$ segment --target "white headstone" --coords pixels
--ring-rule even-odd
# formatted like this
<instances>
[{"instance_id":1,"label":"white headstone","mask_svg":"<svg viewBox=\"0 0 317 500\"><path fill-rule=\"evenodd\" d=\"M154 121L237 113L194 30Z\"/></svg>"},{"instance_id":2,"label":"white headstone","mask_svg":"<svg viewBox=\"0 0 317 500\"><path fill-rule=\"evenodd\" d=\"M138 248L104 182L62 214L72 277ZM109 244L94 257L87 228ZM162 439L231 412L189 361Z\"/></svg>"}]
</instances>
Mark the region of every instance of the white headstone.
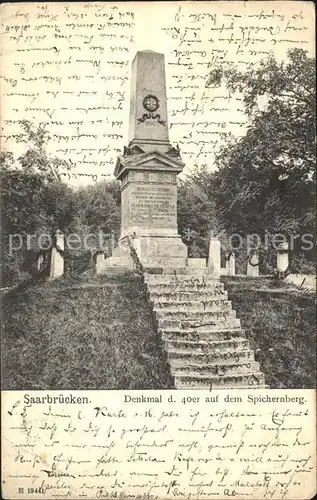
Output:
<instances>
[{"instance_id":1,"label":"white headstone","mask_svg":"<svg viewBox=\"0 0 317 500\"><path fill-rule=\"evenodd\" d=\"M288 269L289 265L289 246L287 242L283 242L285 243L281 243L277 249L277 262L276 269L278 273L283 273Z\"/></svg>"},{"instance_id":2,"label":"white headstone","mask_svg":"<svg viewBox=\"0 0 317 500\"><path fill-rule=\"evenodd\" d=\"M64 236L62 232L57 229L56 235L56 239L55 243L52 248L51 256L51 260L50 271L49 279L56 279L64 274L64 258L63 254L64 250Z\"/></svg>"},{"instance_id":3,"label":"white headstone","mask_svg":"<svg viewBox=\"0 0 317 500\"><path fill-rule=\"evenodd\" d=\"M221 272L221 246L220 242L218 238L212 236L210 239L209 249L208 266L208 274L216 276L220 276Z\"/></svg>"},{"instance_id":4,"label":"white headstone","mask_svg":"<svg viewBox=\"0 0 317 500\"><path fill-rule=\"evenodd\" d=\"M98 269L103 266L103 264L105 260L105 254L103 253L97 253L96 258L96 268Z\"/></svg>"},{"instance_id":5,"label":"white headstone","mask_svg":"<svg viewBox=\"0 0 317 500\"><path fill-rule=\"evenodd\" d=\"M226 275L229 276L235 276L235 255L232 251L232 254L231 252L229 258L226 262Z\"/></svg>"},{"instance_id":6,"label":"white headstone","mask_svg":"<svg viewBox=\"0 0 317 500\"><path fill-rule=\"evenodd\" d=\"M37 270L40 271L41 271L44 263L44 257L43 253L41 253L38 255L37 262Z\"/></svg>"},{"instance_id":7,"label":"white headstone","mask_svg":"<svg viewBox=\"0 0 317 500\"><path fill-rule=\"evenodd\" d=\"M252 277L258 277L259 275L259 260L258 255L255 251L251 251L251 253L248 258L247 265L247 276Z\"/></svg>"}]
</instances>

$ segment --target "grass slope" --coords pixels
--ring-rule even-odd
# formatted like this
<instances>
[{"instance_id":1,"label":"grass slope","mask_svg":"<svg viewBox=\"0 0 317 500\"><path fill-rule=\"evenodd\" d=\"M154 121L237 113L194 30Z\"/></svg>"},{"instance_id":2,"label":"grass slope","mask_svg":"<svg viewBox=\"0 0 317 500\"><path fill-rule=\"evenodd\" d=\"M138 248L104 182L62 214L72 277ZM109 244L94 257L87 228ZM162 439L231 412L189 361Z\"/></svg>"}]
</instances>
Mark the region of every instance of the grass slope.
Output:
<instances>
[{"instance_id":1,"label":"grass slope","mask_svg":"<svg viewBox=\"0 0 317 500\"><path fill-rule=\"evenodd\" d=\"M261 369L265 374L267 384L272 388L316 388L316 328L315 295L307 295L299 291L295 293L292 286L285 284L273 279L258 278L254 279L242 278L227 278L222 278L233 306L251 344L256 353L256 359L261 363Z\"/></svg>"},{"instance_id":2,"label":"grass slope","mask_svg":"<svg viewBox=\"0 0 317 500\"><path fill-rule=\"evenodd\" d=\"M139 277L128 274L121 277L111 278L98 277L92 278L62 279L51 282L30 285L23 290L10 292L3 297L2 309L3 325L2 344L3 348L2 379L2 388L6 390L57 389L161 389L174 387L168 372L162 343L155 330L150 308L147 302L144 287Z\"/></svg>"},{"instance_id":3,"label":"grass slope","mask_svg":"<svg viewBox=\"0 0 317 500\"><path fill-rule=\"evenodd\" d=\"M2 310L3 323L2 334L2 388L7 390L58 389L157 389L173 388L173 383L168 371L162 341L156 333L150 308L147 302L144 286L141 279L131 274L116 278L94 277L63 278L52 282L30 285L22 290L11 291L3 297ZM238 278L223 278L230 298L263 371L270 388L313 388L316 384L315 297L293 292L293 287L271 279L250 279Z\"/></svg>"}]
</instances>

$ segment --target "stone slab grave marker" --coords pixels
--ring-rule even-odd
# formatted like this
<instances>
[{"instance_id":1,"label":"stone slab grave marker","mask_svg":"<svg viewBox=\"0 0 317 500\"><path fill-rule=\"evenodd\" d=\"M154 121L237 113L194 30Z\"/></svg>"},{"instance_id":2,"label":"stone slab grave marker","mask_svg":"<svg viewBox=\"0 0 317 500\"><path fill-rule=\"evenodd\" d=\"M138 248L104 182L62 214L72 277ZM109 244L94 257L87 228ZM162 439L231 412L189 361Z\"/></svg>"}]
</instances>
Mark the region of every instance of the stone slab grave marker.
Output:
<instances>
[{"instance_id":1,"label":"stone slab grave marker","mask_svg":"<svg viewBox=\"0 0 317 500\"><path fill-rule=\"evenodd\" d=\"M52 245L51 256L50 269L49 278L50 280L58 278L64 274L64 236L61 231L57 230L56 232L54 245Z\"/></svg>"},{"instance_id":2,"label":"stone slab grave marker","mask_svg":"<svg viewBox=\"0 0 317 500\"><path fill-rule=\"evenodd\" d=\"M234 252L230 252L230 253L227 260L226 261L226 270L227 276L235 276L235 254Z\"/></svg>"},{"instance_id":3,"label":"stone slab grave marker","mask_svg":"<svg viewBox=\"0 0 317 500\"><path fill-rule=\"evenodd\" d=\"M96 267L100 267L105 260L105 255L104 251L100 250L97 250L93 256L93 259Z\"/></svg>"},{"instance_id":4,"label":"stone slab grave marker","mask_svg":"<svg viewBox=\"0 0 317 500\"><path fill-rule=\"evenodd\" d=\"M210 240L209 245L208 268L208 274L215 276L220 276L221 272L221 244L219 239L211 232Z\"/></svg>"},{"instance_id":5,"label":"stone slab grave marker","mask_svg":"<svg viewBox=\"0 0 317 500\"><path fill-rule=\"evenodd\" d=\"M133 267L130 256L128 238L135 249L141 263L145 268L166 267L180 268L186 266L187 256L187 248L178 233L177 220L177 175L183 170L184 164L181 160L178 148L173 148L169 140L164 55L151 51L141 51L136 54L132 64L129 131L129 144L124 149L123 155L118 158L115 170L115 177L121 181L121 236L111 258L106 259L99 271L105 267L118 265Z\"/></svg>"},{"instance_id":6,"label":"stone slab grave marker","mask_svg":"<svg viewBox=\"0 0 317 500\"><path fill-rule=\"evenodd\" d=\"M258 252L255 250L251 250L247 261L247 276L252 277L259 277L259 259Z\"/></svg>"},{"instance_id":7,"label":"stone slab grave marker","mask_svg":"<svg viewBox=\"0 0 317 500\"><path fill-rule=\"evenodd\" d=\"M277 249L277 260L276 269L278 273L285 273L287 270L289 266L289 246L288 242L283 242L285 243L280 243Z\"/></svg>"}]
</instances>

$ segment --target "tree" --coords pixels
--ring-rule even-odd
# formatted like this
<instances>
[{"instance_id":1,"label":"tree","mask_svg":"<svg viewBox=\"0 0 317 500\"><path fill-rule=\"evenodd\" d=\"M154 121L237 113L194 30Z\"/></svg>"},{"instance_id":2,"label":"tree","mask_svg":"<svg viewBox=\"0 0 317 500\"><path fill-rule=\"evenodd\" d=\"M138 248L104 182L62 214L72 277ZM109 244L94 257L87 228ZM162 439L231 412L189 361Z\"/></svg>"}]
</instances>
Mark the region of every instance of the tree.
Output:
<instances>
[{"instance_id":1,"label":"tree","mask_svg":"<svg viewBox=\"0 0 317 500\"><path fill-rule=\"evenodd\" d=\"M288 61L277 62L273 56L244 72L239 71L236 67L222 68L222 78L231 93L238 92L242 94L249 123L246 134L238 139L231 139L220 151L216 159L217 170L214 177L216 204L219 216L228 231L245 234L253 232L259 234L266 229L272 233L295 234L314 233L315 153L315 63L302 48L288 51Z\"/></svg>"},{"instance_id":2,"label":"tree","mask_svg":"<svg viewBox=\"0 0 317 500\"><path fill-rule=\"evenodd\" d=\"M2 272L3 283L9 284L22 278L20 273L25 257L27 238L36 233L48 233L53 234L57 228L64 230L70 223L72 219L72 212L73 196L71 188L61 182L60 177L60 168L69 169L67 162L54 157L50 157L47 152L47 146L49 139L48 133L41 125L37 127L26 121L22 121L21 125L25 133L20 137L26 144L26 151L16 160L11 152L2 152L0 159L1 193L1 247L3 267ZM13 235L16 235L15 249L12 248ZM23 240L23 246L17 243Z\"/></svg>"},{"instance_id":3,"label":"tree","mask_svg":"<svg viewBox=\"0 0 317 500\"><path fill-rule=\"evenodd\" d=\"M78 239L78 244L71 247L67 253L67 257L69 260L69 268L75 272L82 270L92 265L92 257L94 253L99 250L103 251L109 256L119 236L120 226L120 203L121 199L120 192L120 184L116 181L106 181L79 188L74 194L75 198L74 206L72 206L73 219L66 232L76 234Z\"/></svg>"},{"instance_id":4,"label":"tree","mask_svg":"<svg viewBox=\"0 0 317 500\"><path fill-rule=\"evenodd\" d=\"M184 242L189 248L189 255L192 257L206 257L208 253L209 239L211 230L216 231L219 229L215 208L215 202L213 198L212 179L212 175L203 167L200 168L196 167L192 174L183 180L179 179L178 184L178 205L177 209L178 219L178 228Z\"/></svg>"},{"instance_id":5,"label":"tree","mask_svg":"<svg viewBox=\"0 0 317 500\"><path fill-rule=\"evenodd\" d=\"M118 232L120 228L120 206L121 200L120 187L120 183L116 181L105 181L89 185L79 189L77 193L76 212L76 221L80 220L83 225L88 227L90 231L101 231L107 234L113 232Z\"/></svg>"},{"instance_id":6,"label":"tree","mask_svg":"<svg viewBox=\"0 0 317 500\"><path fill-rule=\"evenodd\" d=\"M26 152L21 155L18 159L18 162L22 169L27 172L36 173L42 176L47 182L60 181L61 168L67 171L71 170L71 167L68 162L59 158L50 156L48 153L48 144L50 140L49 131L41 124L36 126L27 120L21 120L20 124L24 132L17 140L27 144Z\"/></svg>"}]
</instances>

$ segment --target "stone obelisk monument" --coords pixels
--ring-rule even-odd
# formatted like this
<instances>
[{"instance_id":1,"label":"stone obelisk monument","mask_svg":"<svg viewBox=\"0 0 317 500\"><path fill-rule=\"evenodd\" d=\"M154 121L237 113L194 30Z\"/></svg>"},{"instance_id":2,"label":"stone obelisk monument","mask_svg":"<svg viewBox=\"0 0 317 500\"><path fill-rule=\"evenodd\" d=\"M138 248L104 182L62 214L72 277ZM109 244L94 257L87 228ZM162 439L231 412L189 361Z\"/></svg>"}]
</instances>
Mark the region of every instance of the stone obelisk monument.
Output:
<instances>
[{"instance_id":1,"label":"stone obelisk monument","mask_svg":"<svg viewBox=\"0 0 317 500\"><path fill-rule=\"evenodd\" d=\"M170 144L169 139L164 55L151 51L141 51L136 54L132 64L129 130L129 144L124 149L123 155L118 158L114 172L117 179L121 181L121 236L117 247L110 258L104 261L102 268L109 266L123 266L132 267L128 245L133 246L142 265L146 268L168 267L173 268L187 267L187 248L178 233L177 220L177 175L183 170L184 164L181 160L179 151ZM96 270L102 273L102 269Z\"/></svg>"}]
</instances>

